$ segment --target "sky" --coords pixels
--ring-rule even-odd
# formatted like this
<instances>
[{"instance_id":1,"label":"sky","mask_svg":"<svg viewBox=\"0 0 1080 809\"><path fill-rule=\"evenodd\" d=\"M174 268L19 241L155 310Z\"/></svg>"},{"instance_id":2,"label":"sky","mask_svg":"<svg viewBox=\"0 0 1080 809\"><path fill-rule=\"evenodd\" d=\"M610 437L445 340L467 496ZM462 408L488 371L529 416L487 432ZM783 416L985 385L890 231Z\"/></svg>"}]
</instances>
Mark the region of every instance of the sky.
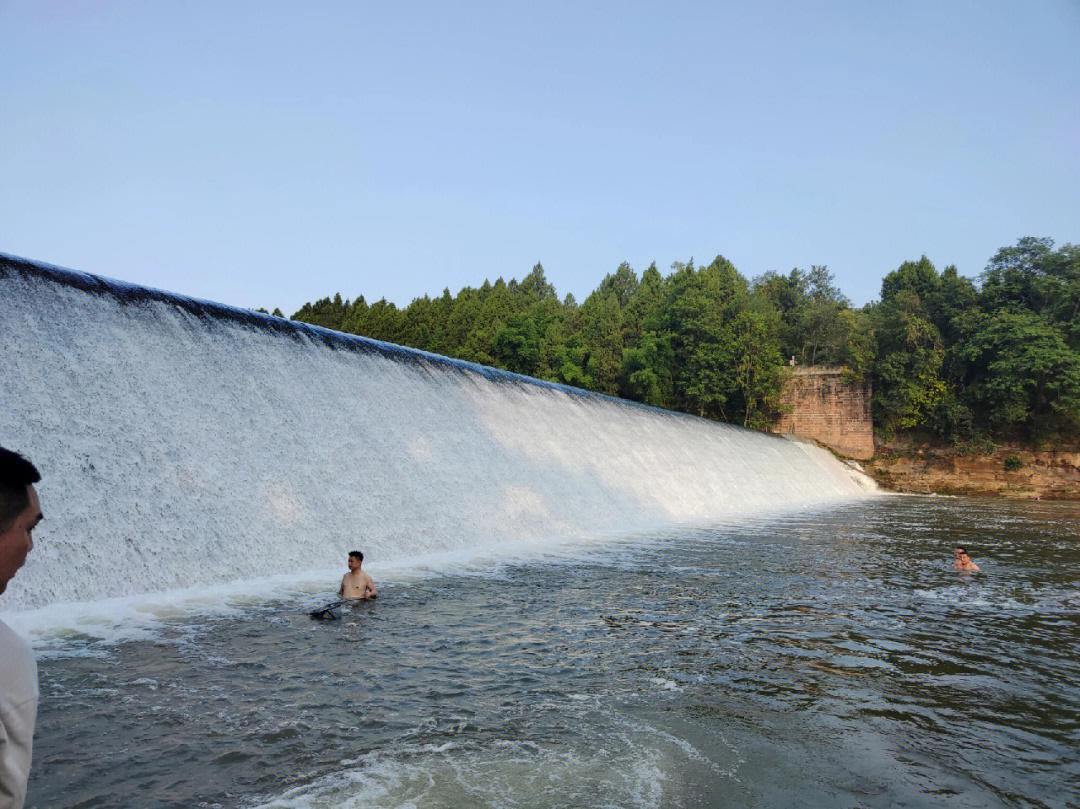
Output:
<instances>
[{"instance_id":1,"label":"sky","mask_svg":"<svg viewBox=\"0 0 1080 809\"><path fill-rule=\"evenodd\" d=\"M724 255L747 277L825 264L856 306L878 297L883 275L921 254L975 278L997 250L1026 235L1080 242L1080 1L1009 2L495 2L69 2L0 0L0 252L241 307L279 307L288 315L305 302L333 294L406 304L417 296L523 276L539 261L558 292L582 299L624 260L637 270Z\"/></svg>"}]
</instances>

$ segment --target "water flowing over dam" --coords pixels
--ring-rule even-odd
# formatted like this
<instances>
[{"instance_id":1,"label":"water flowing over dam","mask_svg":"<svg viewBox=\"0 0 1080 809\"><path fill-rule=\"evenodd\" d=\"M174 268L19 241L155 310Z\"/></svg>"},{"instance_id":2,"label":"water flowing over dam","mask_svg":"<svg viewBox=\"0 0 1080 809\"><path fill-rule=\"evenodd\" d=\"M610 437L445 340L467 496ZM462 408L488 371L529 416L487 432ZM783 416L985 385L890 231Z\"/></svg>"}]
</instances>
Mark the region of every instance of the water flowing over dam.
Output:
<instances>
[{"instance_id":1,"label":"water flowing over dam","mask_svg":"<svg viewBox=\"0 0 1080 809\"><path fill-rule=\"evenodd\" d=\"M41 496L46 517L26 566L0 598L0 611L19 611L61 602L88 601L335 567L356 546L376 563L479 546L630 533L673 524L705 524L776 510L822 505L870 493L871 482L818 447L692 417L670 413L376 341L0 255L0 444L26 454L42 471Z\"/></svg>"}]
</instances>

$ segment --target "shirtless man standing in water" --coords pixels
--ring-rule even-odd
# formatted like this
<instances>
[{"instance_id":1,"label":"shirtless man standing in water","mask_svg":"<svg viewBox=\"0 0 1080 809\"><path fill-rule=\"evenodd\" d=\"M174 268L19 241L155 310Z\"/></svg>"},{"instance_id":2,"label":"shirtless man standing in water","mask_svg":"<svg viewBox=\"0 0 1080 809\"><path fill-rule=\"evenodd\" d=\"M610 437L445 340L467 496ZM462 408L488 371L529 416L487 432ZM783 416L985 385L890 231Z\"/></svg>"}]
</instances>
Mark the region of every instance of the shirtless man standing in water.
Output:
<instances>
[{"instance_id":1,"label":"shirtless man standing in water","mask_svg":"<svg viewBox=\"0 0 1080 809\"><path fill-rule=\"evenodd\" d=\"M970 556L962 546L958 546L954 551L954 569L965 572L979 572L980 568L973 562Z\"/></svg>"},{"instance_id":2,"label":"shirtless man standing in water","mask_svg":"<svg viewBox=\"0 0 1080 809\"><path fill-rule=\"evenodd\" d=\"M365 572L361 570L363 555L360 551L351 551L348 556L348 563L349 573L345 574L339 588L339 597L348 600L369 600L377 597L378 593L372 578Z\"/></svg>"}]
</instances>

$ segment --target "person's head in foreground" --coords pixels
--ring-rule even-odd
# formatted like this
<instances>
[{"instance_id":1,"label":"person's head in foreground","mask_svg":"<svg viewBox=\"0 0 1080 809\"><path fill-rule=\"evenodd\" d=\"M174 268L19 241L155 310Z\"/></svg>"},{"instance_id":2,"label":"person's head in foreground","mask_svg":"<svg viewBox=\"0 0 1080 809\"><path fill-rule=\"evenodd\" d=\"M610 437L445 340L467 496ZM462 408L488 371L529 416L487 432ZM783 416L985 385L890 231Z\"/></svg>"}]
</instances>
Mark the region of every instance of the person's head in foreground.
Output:
<instances>
[{"instance_id":1,"label":"person's head in foreground","mask_svg":"<svg viewBox=\"0 0 1080 809\"><path fill-rule=\"evenodd\" d=\"M347 565L350 571L354 571L360 569L363 560L363 556L362 552L353 550L348 555Z\"/></svg>"},{"instance_id":2,"label":"person's head in foreground","mask_svg":"<svg viewBox=\"0 0 1080 809\"><path fill-rule=\"evenodd\" d=\"M23 565L33 545L32 532L43 517L38 496L33 484L40 481L40 475L32 463L17 453L0 447L0 593L4 592L9 582Z\"/></svg>"}]
</instances>

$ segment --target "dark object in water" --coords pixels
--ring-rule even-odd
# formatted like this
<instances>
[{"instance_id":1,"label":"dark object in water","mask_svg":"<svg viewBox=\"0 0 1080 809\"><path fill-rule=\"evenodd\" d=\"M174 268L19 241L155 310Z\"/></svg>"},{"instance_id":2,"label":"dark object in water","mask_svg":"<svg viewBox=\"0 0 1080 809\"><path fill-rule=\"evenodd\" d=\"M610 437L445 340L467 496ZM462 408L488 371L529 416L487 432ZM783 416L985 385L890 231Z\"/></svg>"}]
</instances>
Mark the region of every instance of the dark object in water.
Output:
<instances>
[{"instance_id":1,"label":"dark object in water","mask_svg":"<svg viewBox=\"0 0 1080 809\"><path fill-rule=\"evenodd\" d=\"M326 605L309 613L310 617L317 620L336 620L342 618L342 613L341 608L344 603L343 601L338 601Z\"/></svg>"}]
</instances>

